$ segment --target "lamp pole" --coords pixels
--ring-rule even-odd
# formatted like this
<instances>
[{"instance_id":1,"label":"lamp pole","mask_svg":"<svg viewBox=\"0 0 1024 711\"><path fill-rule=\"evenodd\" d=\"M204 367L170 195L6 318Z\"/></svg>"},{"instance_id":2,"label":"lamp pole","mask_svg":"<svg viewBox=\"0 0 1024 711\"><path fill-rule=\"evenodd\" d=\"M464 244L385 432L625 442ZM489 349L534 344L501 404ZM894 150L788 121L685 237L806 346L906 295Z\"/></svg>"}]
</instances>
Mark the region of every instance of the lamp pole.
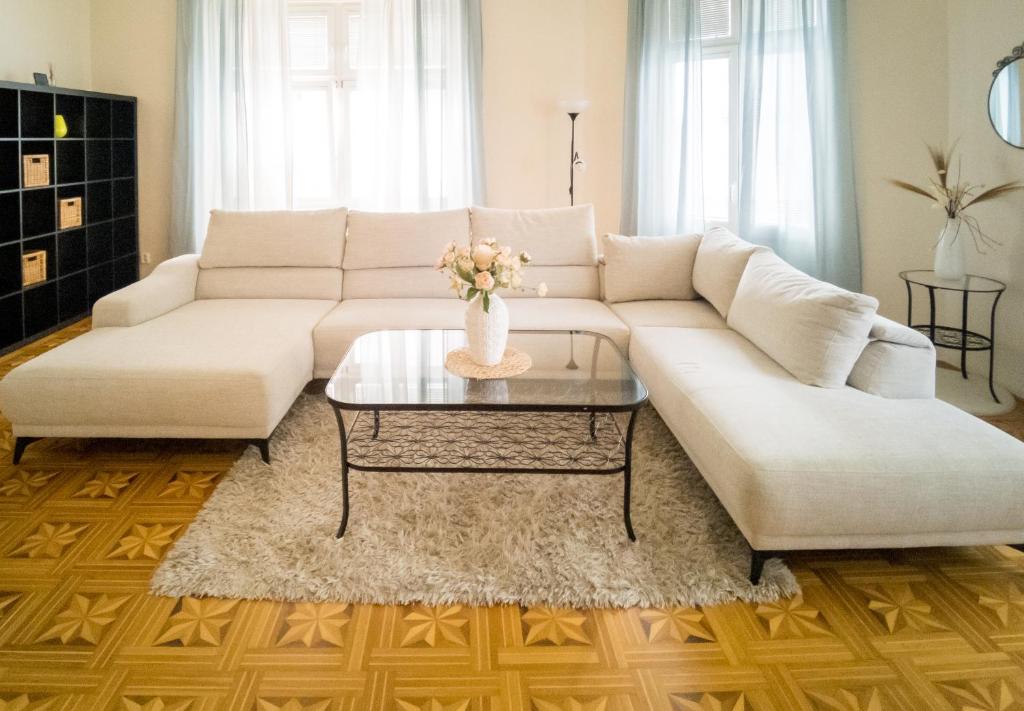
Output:
<instances>
[{"instance_id":1,"label":"lamp pole","mask_svg":"<svg viewBox=\"0 0 1024 711\"><path fill-rule=\"evenodd\" d=\"M570 156L570 181L569 186L570 206L574 205L574 182L575 166L576 162L579 158L578 154L575 150L575 122L580 113L570 111L568 114L571 120L571 133Z\"/></svg>"}]
</instances>

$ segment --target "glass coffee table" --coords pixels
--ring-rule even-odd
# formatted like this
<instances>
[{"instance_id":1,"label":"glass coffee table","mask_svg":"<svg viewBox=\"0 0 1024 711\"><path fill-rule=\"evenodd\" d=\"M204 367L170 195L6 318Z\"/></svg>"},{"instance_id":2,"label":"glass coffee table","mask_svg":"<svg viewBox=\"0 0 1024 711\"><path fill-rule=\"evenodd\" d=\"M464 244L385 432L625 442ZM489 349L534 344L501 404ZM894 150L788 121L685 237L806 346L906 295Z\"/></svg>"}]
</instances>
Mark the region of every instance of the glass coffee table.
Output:
<instances>
[{"instance_id":1,"label":"glass coffee table","mask_svg":"<svg viewBox=\"0 0 1024 711\"><path fill-rule=\"evenodd\" d=\"M447 353L466 344L462 330L375 331L359 337L352 345L326 386L326 395L336 415L341 441L342 515L337 538L344 536L350 512L349 471L443 473L601 475L624 474L623 517L628 539L636 541L630 517L632 442L637 412L647 401L647 390L613 342L603 335L582 331L511 331L508 345L530 354L534 365L523 374L505 379L483 380L463 378L448 371L444 364ZM347 429L341 413L354 410L355 421Z\"/></svg>"}]
</instances>

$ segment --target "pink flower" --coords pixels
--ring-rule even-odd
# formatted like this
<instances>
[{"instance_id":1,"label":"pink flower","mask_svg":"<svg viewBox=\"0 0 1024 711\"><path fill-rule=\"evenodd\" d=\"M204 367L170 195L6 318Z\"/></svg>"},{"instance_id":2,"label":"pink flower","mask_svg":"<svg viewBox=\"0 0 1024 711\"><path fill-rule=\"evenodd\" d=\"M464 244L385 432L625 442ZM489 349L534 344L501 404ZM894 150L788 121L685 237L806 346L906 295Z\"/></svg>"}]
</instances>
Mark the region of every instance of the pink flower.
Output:
<instances>
[{"instance_id":1,"label":"pink flower","mask_svg":"<svg viewBox=\"0 0 1024 711\"><path fill-rule=\"evenodd\" d=\"M493 288L495 284L493 276L488 272L478 272L475 277L474 284L477 289L483 291L487 291Z\"/></svg>"},{"instance_id":2,"label":"pink flower","mask_svg":"<svg viewBox=\"0 0 1024 711\"><path fill-rule=\"evenodd\" d=\"M495 251L489 244L480 243L473 249L472 258L477 268L481 270L487 270L491 265L496 255Z\"/></svg>"}]
</instances>

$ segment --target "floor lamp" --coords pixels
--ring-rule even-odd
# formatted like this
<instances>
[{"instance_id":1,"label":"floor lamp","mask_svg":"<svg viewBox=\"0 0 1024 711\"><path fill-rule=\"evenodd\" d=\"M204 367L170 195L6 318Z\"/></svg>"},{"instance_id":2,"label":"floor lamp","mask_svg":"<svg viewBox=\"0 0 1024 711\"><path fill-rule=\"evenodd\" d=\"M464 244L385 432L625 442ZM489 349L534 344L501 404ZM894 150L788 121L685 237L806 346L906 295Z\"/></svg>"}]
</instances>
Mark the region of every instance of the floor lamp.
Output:
<instances>
[{"instance_id":1,"label":"floor lamp","mask_svg":"<svg viewBox=\"0 0 1024 711\"><path fill-rule=\"evenodd\" d=\"M561 107L567 112L571 122L570 163L570 174L569 189L570 205L574 205L574 179L577 168L583 170L586 165L575 148L575 124L576 120L581 113L589 107L590 103L587 99L580 99L576 100L561 101Z\"/></svg>"}]
</instances>

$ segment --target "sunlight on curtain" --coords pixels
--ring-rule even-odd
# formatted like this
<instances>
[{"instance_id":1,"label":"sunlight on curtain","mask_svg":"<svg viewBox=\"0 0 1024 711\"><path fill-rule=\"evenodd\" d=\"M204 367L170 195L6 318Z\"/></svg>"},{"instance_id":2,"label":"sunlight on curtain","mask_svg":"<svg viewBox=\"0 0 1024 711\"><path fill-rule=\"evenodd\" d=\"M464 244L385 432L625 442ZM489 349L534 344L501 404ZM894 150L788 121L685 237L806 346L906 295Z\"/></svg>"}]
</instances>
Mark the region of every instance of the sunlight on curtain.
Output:
<instances>
[{"instance_id":1,"label":"sunlight on curtain","mask_svg":"<svg viewBox=\"0 0 1024 711\"><path fill-rule=\"evenodd\" d=\"M704 227L702 176L701 105L701 31L700 0L629 0L627 75L624 123L623 192L620 230L625 234L664 234L702 232Z\"/></svg>"},{"instance_id":2,"label":"sunlight on curtain","mask_svg":"<svg viewBox=\"0 0 1024 711\"><path fill-rule=\"evenodd\" d=\"M200 251L210 210L214 208L242 210L288 208L291 204L287 71L286 0L180 0L178 4L177 35L174 179L172 202L172 254Z\"/></svg>"},{"instance_id":3,"label":"sunlight on curtain","mask_svg":"<svg viewBox=\"0 0 1024 711\"><path fill-rule=\"evenodd\" d=\"M841 0L746 0L742 7L738 228L741 236L753 242L768 245L794 266L814 276L853 290L860 289L860 252L854 188L851 138L845 76L845 2Z\"/></svg>"},{"instance_id":4,"label":"sunlight on curtain","mask_svg":"<svg viewBox=\"0 0 1024 711\"><path fill-rule=\"evenodd\" d=\"M484 201L483 161L480 108L480 62L481 52L479 0L363 0L360 30L357 105L353 107L352 205L362 209L423 210L466 206Z\"/></svg>"}]
</instances>

